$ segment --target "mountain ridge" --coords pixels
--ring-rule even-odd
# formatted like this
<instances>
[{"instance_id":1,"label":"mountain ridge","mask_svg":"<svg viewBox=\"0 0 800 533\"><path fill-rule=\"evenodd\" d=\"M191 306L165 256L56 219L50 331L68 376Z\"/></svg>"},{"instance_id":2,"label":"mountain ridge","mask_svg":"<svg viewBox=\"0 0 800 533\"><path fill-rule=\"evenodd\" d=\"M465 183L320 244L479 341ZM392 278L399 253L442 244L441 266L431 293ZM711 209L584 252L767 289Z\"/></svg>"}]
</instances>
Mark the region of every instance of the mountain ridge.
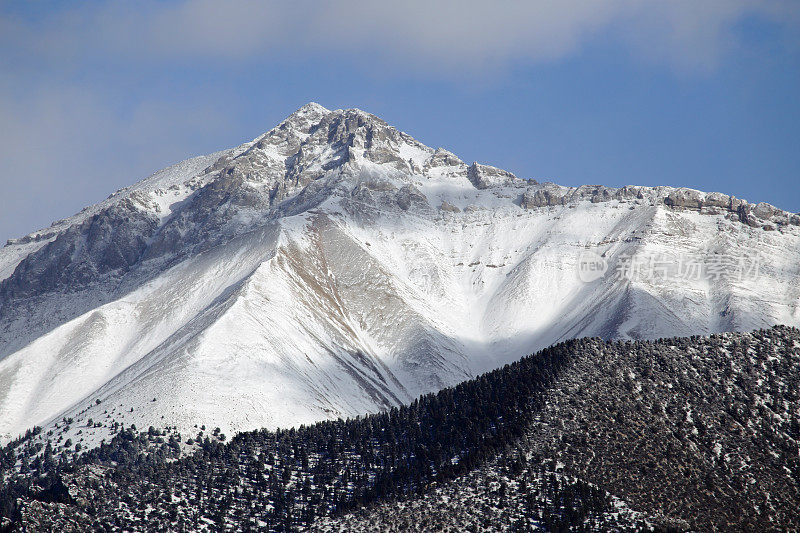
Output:
<instances>
[{"instance_id":1,"label":"mountain ridge","mask_svg":"<svg viewBox=\"0 0 800 533\"><path fill-rule=\"evenodd\" d=\"M86 208L72 216L55 221L48 227L37 230L18 238L9 238L4 246L11 246L49 238L53 235L53 228L62 228L75 223L83 213L110 200L118 200L126 194L138 191L151 184L158 187L177 185L181 178L190 177L212 166L207 161L214 163L233 152L239 154L266 138L273 132L285 126L293 125L301 129L309 116L337 113L353 113L368 117L388 125L376 116L356 108L331 111L312 101L298 109L276 127L237 147L208 154L192 157L155 172L136 184L118 189L104 201ZM584 185L576 187L564 187L548 181L541 184L550 186L562 191L576 191L580 189L600 190L600 195L597 200L612 197L614 192L621 191L624 196L631 194L638 195L640 191L653 190L665 193L661 198L667 205L699 209L705 206L728 209L738 213L740 206L746 205L745 212L766 221L777 214L779 219L786 218L788 223L799 225L800 221L792 222L800 213L791 213L764 202L753 204L733 196L718 192L707 192L685 187L629 185L617 188L600 185ZM542 193L527 199L531 207L560 204L585 197L585 194L555 194L546 188ZM438 147L434 152L434 160L448 161L455 166L465 164L454 153ZM491 172L503 174L511 178L517 178L513 173L475 161L470 166L470 173L476 176L478 168L485 168ZM539 184L536 179L530 178L527 183ZM156 179L167 174L167 180ZM751 213L760 205L757 213ZM590 198L598 195L591 193ZM703 201L708 197L708 202Z\"/></svg>"}]
</instances>

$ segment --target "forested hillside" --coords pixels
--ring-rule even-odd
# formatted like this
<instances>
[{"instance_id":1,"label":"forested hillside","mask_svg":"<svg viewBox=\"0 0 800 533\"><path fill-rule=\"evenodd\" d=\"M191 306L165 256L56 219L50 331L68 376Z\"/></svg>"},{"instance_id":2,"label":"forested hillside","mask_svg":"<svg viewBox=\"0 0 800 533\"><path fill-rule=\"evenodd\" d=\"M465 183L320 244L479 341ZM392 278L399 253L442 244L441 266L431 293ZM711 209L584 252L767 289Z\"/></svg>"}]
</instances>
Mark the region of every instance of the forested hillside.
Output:
<instances>
[{"instance_id":1,"label":"forested hillside","mask_svg":"<svg viewBox=\"0 0 800 533\"><path fill-rule=\"evenodd\" d=\"M523 438L489 464L421 496L394 500L320 523L322 531L371 531L400 523L410 525L402 530L426 531L425 523L449 523L456 530L472 527L502 529L532 516L528 503L547 472L559 472L602 487L648 517L649 524L658 528L684 530L795 530L800 520L800 463L797 444L800 439L800 336L797 329L780 327L750 333L643 342L608 343L582 340L575 347L581 355L572 357L546 394L545 407L535 415Z\"/></svg>"},{"instance_id":2,"label":"forested hillside","mask_svg":"<svg viewBox=\"0 0 800 533\"><path fill-rule=\"evenodd\" d=\"M800 330L779 327L748 333L641 342L611 342L587 338L564 342L470 381L381 414L287 430L242 432L228 441L218 432L182 435L170 430L120 428L112 442L78 455L64 443L52 443L40 432L14 442L2 451L4 485L0 505L6 530L24 529L233 530L294 531L312 527L325 531L370 531L378 527L402 530L565 529L639 529L645 527L713 530L790 528L800 520L800 463L797 458L800 427Z\"/></svg>"}]
</instances>

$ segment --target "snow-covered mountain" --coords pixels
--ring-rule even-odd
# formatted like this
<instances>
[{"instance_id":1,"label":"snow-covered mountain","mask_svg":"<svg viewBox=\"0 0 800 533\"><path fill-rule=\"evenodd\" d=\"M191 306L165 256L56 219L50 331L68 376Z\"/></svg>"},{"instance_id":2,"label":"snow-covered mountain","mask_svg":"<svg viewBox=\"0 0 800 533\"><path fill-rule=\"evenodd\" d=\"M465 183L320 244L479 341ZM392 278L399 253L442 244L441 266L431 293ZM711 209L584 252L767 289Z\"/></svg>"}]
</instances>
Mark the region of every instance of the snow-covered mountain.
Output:
<instances>
[{"instance_id":1,"label":"snow-covered mountain","mask_svg":"<svg viewBox=\"0 0 800 533\"><path fill-rule=\"evenodd\" d=\"M563 339L575 337L646 338L751 329L776 324L800 325L800 217L763 204L754 205L723 194L665 187L566 187L523 179L491 166L465 163L445 149L431 149L374 116L356 109L330 111L312 102L251 143L174 165L49 228L9 242L0 252L0 433L4 441L37 424L64 432L64 419L74 419L65 434L90 445L112 434L114 423L190 428L203 424L227 431L295 425L375 411L461 381Z\"/></svg>"}]
</instances>

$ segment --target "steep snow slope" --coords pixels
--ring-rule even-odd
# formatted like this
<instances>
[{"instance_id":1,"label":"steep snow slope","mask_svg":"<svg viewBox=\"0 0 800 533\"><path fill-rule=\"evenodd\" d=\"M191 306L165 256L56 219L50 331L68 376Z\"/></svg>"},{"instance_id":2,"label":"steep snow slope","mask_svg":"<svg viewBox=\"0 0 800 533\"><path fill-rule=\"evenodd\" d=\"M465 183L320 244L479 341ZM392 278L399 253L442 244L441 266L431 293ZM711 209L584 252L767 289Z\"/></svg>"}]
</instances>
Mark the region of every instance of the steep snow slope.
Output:
<instances>
[{"instance_id":1,"label":"steep snow slope","mask_svg":"<svg viewBox=\"0 0 800 533\"><path fill-rule=\"evenodd\" d=\"M86 445L107 437L116 423L190 428L203 424L227 431L293 425L378 410L458 382L569 337L646 338L751 329L774 324L800 324L800 218L763 204L755 206L726 195L663 187L610 189L598 186L569 188L523 180L491 166L467 165L446 150L429 148L360 110L331 111L310 103L268 133L240 147L175 165L50 228L14 241L0 253L0 435L7 440L35 424L57 429ZM586 278L586 259L606 264L605 275ZM68 430L60 420L75 418Z\"/></svg>"}]
</instances>

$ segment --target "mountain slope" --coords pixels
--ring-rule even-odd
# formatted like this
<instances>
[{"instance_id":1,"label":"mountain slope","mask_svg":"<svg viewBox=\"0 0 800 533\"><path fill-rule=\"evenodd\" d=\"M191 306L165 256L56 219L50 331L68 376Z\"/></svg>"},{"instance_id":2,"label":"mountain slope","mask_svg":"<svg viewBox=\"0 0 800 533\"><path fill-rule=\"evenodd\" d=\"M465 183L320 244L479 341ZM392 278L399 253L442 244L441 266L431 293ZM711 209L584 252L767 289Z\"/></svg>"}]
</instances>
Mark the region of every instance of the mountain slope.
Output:
<instances>
[{"instance_id":1,"label":"mountain slope","mask_svg":"<svg viewBox=\"0 0 800 533\"><path fill-rule=\"evenodd\" d=\"M637 530L650 526L695 531L792 531L800 518L800 393L800 330L781 326L749 333L629 342L582 339L561 343L479 377L380 414L274 432L263 430L241 433L228 442L217 430L188 437L173 430L121 431L112 441L78 456L55 435L37 433L0 451L0 474L6 485L0 496L0 513L9 528L38 530L63 529L71 522L74 530L187 531L236 530L400 531L567 530Z\"/></svg>"},{"instance_id":2,"label":"mountain slope","mask_svg":"<svg viewBox=\"0 0 800 533\"><path fill-rule=\"evenodd\" d=\"M425 531L424 519L445 525L444 530L505 529L525 517L542 518L526 509L529 491L541 490L542 472L552 472L594 484L625 501L628 507L640 511L651 525L694 531L749 531L794 530L800 518L800 364L800 330L778 327L745 334L723 334L708 338L666 339L653 342L599 343L594 339L568 343L572 357L545 394L543 410L536 412L522 439L488 464L421 495L389 500L317 523L315 531ZM500 483L507 485L505 502L498 494Z\"/></svg>"},{"instance_id":3,"label":"mountain slope","mask_svg":"<svg viewBox=\"0 0 800 533\"><path fill-rule=\"evenodd\" d=\"M91 446L112 435L111 418L140 427L174 425L185 431L203 423L227 431L294 425L376 411L465 380L560 340L577 337L640 338L701 334L800 323L800 218L763 204L755 206L726 195L668 188L569 188L523 180L491 166L466 164L445 150L429 148L373 116L358 110L331 111L311 103L262 136L239 147L171 167L50 228L10 242L0 253L0 433L5 441L38 424L50 429L64 417L76 419L85 430L70 429L72 439ZM605 275L585 283L578 274L587 252L603 257L608 269ZM665 265L644 275L619 276L630 265L647 266L659 261ZM87 419L100 420L100 427L85 428Z\"/></svg>"}]
</instances>

